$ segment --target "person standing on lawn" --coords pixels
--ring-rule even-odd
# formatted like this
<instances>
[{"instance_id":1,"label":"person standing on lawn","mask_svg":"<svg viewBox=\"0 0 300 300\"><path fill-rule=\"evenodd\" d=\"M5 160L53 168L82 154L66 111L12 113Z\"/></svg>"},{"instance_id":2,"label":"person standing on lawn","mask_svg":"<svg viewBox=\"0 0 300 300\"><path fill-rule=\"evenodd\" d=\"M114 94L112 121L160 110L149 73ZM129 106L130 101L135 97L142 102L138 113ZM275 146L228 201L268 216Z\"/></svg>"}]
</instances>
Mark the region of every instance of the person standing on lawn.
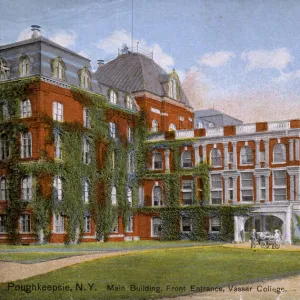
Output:
<instances>
[{"instance_id":1,"label":"person standing on lawn","mask_svg":"<svg viewBox=\"0 0 300 300\"><path fill-rule=\"evenodd\" d=\"M254 248L256 243L256 230L254 229L253 228L250 236L251 244L251 248Z\"/></svg>"}]
</instances>

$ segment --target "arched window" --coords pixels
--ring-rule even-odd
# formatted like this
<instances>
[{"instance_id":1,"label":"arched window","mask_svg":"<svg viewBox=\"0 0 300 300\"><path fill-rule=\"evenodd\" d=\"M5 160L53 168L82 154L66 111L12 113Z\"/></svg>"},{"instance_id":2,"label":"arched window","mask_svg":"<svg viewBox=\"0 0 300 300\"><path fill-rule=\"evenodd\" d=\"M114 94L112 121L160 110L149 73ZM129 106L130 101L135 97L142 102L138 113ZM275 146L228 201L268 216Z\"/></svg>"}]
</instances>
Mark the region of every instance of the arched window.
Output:
<instances>
[{"instance_id":1,"label":"arched window","mask_svg":"<svg viewBox=\"0 0 300 300\"><path fill-rule=\"evenodd\" d=\"M7 63L3 58L0 58L0 80L4 80L9 79L10 75L10 68Z\"/></svg>"},{"instance_id":2,"label":"arched window","mask_svg":"<svg viewBox=\"0 0 300 300\"><path fill-rule=\"evenodd\" d=\"M82 158L84 163L86 164L90 164L91 160L90 141L89 143L89 140L86 138L88 137L83 137L83 156Z\"/></svg>"},{"instance_id":3,"label":"arched window","mask_svg":"<svg viewBox=\"0 0 300 300\"><path fill-rule=\"evenodd\" d=\"M88 180L87 179L83 179L82 186L82 199L84 203L86 203L90 202L90 184Z\"/></svg>"},{"instance_id":4,"label":"arched window","mask_svg":"<svg viewBox=\"0 0 300 300\"><path fill-rule=\"evenodd\" d=\"M117 205L117 193L115 185L114 187L113 185L111 195L111 199L112 205Z\"/></svg>"},{"instance_id":5,"label":"arched window","mask_svg":"<svg viewBox=\"0 0 300 300\"><path fill-rule=\"evenodd\" d=\"M134 173L135 169L134 153L132 151L130 154L129 152L128 161L128 173Z\"/></svg>"},{"instance_id":6,"label":"arched window","mask_svg":"<svg viewBox=\"0 0 300 300\"><path fill-rule=\"evenodd\" d=\"M154 132L158 132L159 127L157 126L159 125L157 120L153 119L155 120L152 120L152 126L151 131Z\"/></svg>"},{"instance_id":7,"label":"arched window","mask_svg":"<svg viewBox=\"0 0 300 300\"><path fill-rule=\"evenodd\" d=\"M58 201L62 201L62 180L60 176L56 176L54 177L53 186L53 196L54 200Z\"/></svg>"},{"instance_id":8,"label":"arched window","mask_svg":"<svg viewBox=\"0 0 300 300\"><path fill-rule=\"evenodd\" d=\"M162 196L162 188L159 186L155 186L153 189L152 196L152 200L153 206L161 206L163 205Z\"/></svg>"},{"instance_id":9,"label":"arched window","mask_svg":"<svg viewBox=\"0 0 300 300\"><path fill-rule=\"evenodd\" d=\"M60 57L57 57L53 62L53 77L54 77L60 80L65 80L65 65L63 61Z\"/></svg>"},{"instance_id":10,"label":"arched window","mask_svg":"<svg viewBox=\"0 0 300 300\"><path fill-rule=\"evenodd\" d=\"M252 150L250 146L243 146L241 150L240 158L241 164L252 164L253 162L253 155Z\"/></svg>"},{"instance_id":11,"label":"arched window","mask_svg":"<svg viewBox=\"0 0 300 300\"><path fill-rule=\"evenodd\" d=\"M31 200L33 195L33 191L32 176L27 176L23 178L21 182L21 192L22 200L25 201L29 201Z\"/></svg>"},{"instance_id":12,"label":"arched window","mask_svg":"<svg viewBox=\"0 0 300 300\"><path fill-rule=\"evenodd\" d=\"M133 100L132 96L127 95L126 98L126 108L129 109L133 109Z\"/></svg>"},{"instance_id":13,"label":"arched window","mask_svg":"<svg viewBox=\"0 0 300 300\"><path fill-rule=\"evenodd\" d=\"M169 127L169 131L176 131L176 127L172 122Z\"/></svg>"},{"instance_id":14,"label":"arched window","mask_svg":"<svg viewBox=\"0 0 300 300\"><path fill-rule=\"evenodd\" d=\"M1 134L0 141L0 160L6 160L9 156L9 144L8 140L7 135L3 134L2 136Z\"/></svg>"},{"instance_id":15,"label":"arched window","mask_svg":"<svg viewBox=\"0 0 300 300\"><path fill-rule=\"evenodd\" d=\"M221 151L219 149L215 148L214 147L211 151L211 163L213 167L221 167L222 165L222 158Z\"/></svg>"},{"instance_id":16,"label":"arched window","mask_svg":"<svg viewBox=\"0 0 300 300\"><path fill-rule=\"evenodd\" d=\"M177 100L178 97L177 96L178 93L177 92L178 85L177 80L173 78L173 79L170 80L169 85L169 97Z\"/></svg>"},{"instance_id":17,"label":"arched window","mask_svg":"<svg viewBox=\"0 0 300 300\"><path fill-rule=\"evenodd\" d=\"M162 229L162 222L161 218L157 217L153 217L155 218L152 218L152 235L153 237L157 237L161 235L160 234Z\"/></svg>"},{"instance_id":18,"label":"arched window","mask_svg":"<svg viewBox=\"0 0 300 300\"><path fill-rule=\"evenodd\" d=\"M153 164L152 168L158 170L156 169L161 169L163 168L162 163L162 155L159 153L153 153Z\"/></svg>"},{"instance_id":19,"label":"arched window","mask_svg":"<svg viewBox=\"0 0 300 300\"><path fill-rule=\"evenodd\" d=\"M116 93L112 90L110 90L109 95L110 104L111 103L116 104L117 102L117 97Z\"/></svg>"},{"instance_id":20,"label":"arched window","mask_svg":"<svg viewBox=\"0 0 300 300\"><path fill-rule=\"evenodd\" d=\"M81 70L80 77L80 85L82 88L89 89L91 85L91 76L89 71L85 68Z\"/></svg>"},{"instance_id":21,"label":"arched window","mask_svg":"<svg viewBox=\"0 0 300 300\"><path fill-rule=\"evenodd\" d=\"M1 177L0 184L0 200L8 200L8 190L7 181L5 177Z\"/></svg>"},{"instance_id":22,"label":"arched window","mask_svg":"<svg viewBox=\"0 0 300 300\"><path fill-rule=\"evenodd\" d=\"M28 57L29 56L23 56L20 58L19 65L19 73L20 77L22 77L30 75L30 61Z\"/></svg>"},{"instance_id":23,"label":"arched window","mask_svg":"<svg viewBox=\"0 0 300 300\"><path fill-rule=\"evenodd\" d=\"M281 163L286 162L286 149L285 145L281 143L277 143L274 147L273 152L273 163Z\"/></svg>"},{"instance_id":24,"label":"arched window","mask_svg":"<svg viewBox=\"0 0 300 300\"><path fill-rule=\"evenodd\" d=\"M191 168L192 166L192 155L190 151L184 150L186 151L183 151L181 158L182 167L185 168Z\"/></svg>"},{"instance_id":25,"label":"arched window","mask_svg":"<svg viewBox=\"0 0 300 300\"><path fill-rule=\"evenodd\" d=\"M128 188L127 193L127 199L130 206L132 206L132 189L130 188Z\"/></svg>"},{"instance_id":26,"label":"arched window","mask_svg":"<svg viewBox=\"0 0 300 300\"><path fill-rule=\"evenodd\" d=\"M26 133L21 135L21 158L28 158L32 156L32 137L30 132Z\"/></svg>"},{"instance_id":27,"label":"arched window","mask_svg":"<svg viewBox=\"0 0 300 300\"><path fill-rule=\"evenodd\" d=\"M24 118L31 117L32 113L31 108L31 103L29 99L24 99L26 100L21 101L20 106L20 110L21 118Z\"/></svg>"}]
</instances>

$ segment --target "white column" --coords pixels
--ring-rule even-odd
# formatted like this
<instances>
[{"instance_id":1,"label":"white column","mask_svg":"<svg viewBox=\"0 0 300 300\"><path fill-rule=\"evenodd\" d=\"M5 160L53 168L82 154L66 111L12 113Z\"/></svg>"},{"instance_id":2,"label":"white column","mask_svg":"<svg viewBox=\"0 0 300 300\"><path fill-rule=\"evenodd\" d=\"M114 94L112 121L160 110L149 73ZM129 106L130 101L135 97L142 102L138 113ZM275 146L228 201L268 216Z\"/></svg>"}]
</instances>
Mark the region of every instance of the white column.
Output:
<instances>
[{"instance_id":1,"label":"white column","mask_svg":"<svg viewBox=\"0 0 300 300\"><path fill-rule=\"evenodd\" d=\"M208 163L208 161L206 155L206 144L204 144L203 143L202 148L203 162Z\"/></svg>"},{"instance_id":2,"label":"white column","mask_svg":"<svg viewBox=\"0 0 300 300\"><path fill-rule=\"evenodd\" d=\"M294 188L295 190L294 182L294 178L295 176L291 174L289 174L290 180L290 200L293 201L294 201Z\"/></svg>"},{"instance_id":3,"label":"white column","mask_svg":"<svg viewBox=\"0 0 300 300\"><path fill-rule=\"evenodd\" d=\"M255 152L256 162L255 168L260 168L260 140L255 140L255 147L256 145L255 149L256 148Z\"/></svg>"},{"instance_id":4,"label":"white column","mask_svg":"<svg viewBox=\"0 0 300 300\"><path fill-rule=\"evenodd\" d=\"M199 166L198 165L200 162L199 150L199 146L195 145L194 146L195 161L195 166Z\"/></svg>"},{"instance_id":5,"label":"white column","mask_svg":"<svg viewBox=\"0 0 300 300\"><path fill-rule=\"evenodd\" d=\"M236 142L232 142L233 150L233 158L232 169L236 169L237 167L237 155Z\"/></svg>"},{"instance_id":6,"label":"white column","mask_svg":"<svg viewBox=\"0 0 300 300\"><path fill-rule=\"evenodd\" d=\"M164 151L165 157L165 167L166 171L169 171L170 169L170 150L168 149Z\"/></svg>"},{"instance_id":7,"label":"white column","mask_svg":"<svg viewBox=\"0 0 300 300\"><path fill-rule=\"evenodd\" d=\"M234 216L234 242L237 243L239 242L239 231L238 220L238 216Z\"/></svg>"},{"instance_id":8,"label":"white column","mask_svg":"<svg viewBox=\"0 0 300 300\"><path fill-rule=\"evenodd\" d=\"M291 206L289 206L286 214L285 227L285 243L290 244L291 244L291 220L292 216L291 211Z\"/></svg>"},{"instance_id":9,"label":"white column","mask_svg":"<svg viewBox=\"0 0 300 300\"><path fill-rule=\"evenodd\" d=\"M299 147L300 144L299 139L296 139L295 142L295 160L299 161L298 160L300 159L300 156L299 153L300 155L299 150L300 150Z\"/></svg>"},{"instance_id":10,"label":"white column","mask_svg":"<svg viewBox=\"0 0 300 300\"><path fill-rule=\"evenodd\" d=\"M255 175L256 181L256 203L260 203L260 186L261 182L260 179L260 175Z\"/></svg>"},{"instance_id":11,"label":"white column","mask_svg":"<svg viewBox=\"0 0 300 300\"><path fill-rule=\"evenodd\" d=\"M265 156L265 167L268 167L269 165L269 140L264 140Z\"/></svg>"},{"instance_id":12,"label":"white column","mask_svg":"<svg viewBox=\"0 0 300 300\"><path fill-rule=\"evenodd\" d=\"M299 182L300 184L299 179L299 174L296 174L295 177L295 187L296 195L295 200L300 200L300 196L299 194L300 192L299 187L300 185Z\"/></svg>"},{"instance_id":13,"label":"white column","mask_svg":"<svg viewBox=\"0 0 300 300\"><path fill-rule=\"evenodd\" d=\"M237 176L232 176L233 180L233 203L236 203L237 201Z\"/></svg>"},{"instance_id":14,"label":"white column","mask_svg":"<svg viewBox=\"0 0 300 300\"><path fill-rule=\"evenodd\" d=\"M223 145L224 151L224 169L227 170L228 170L228 143L224 143Z\"/></svg>"},{"instance_id":15,"label":"white column","mask_svg":"<svg viewBox=\"0 0 300 300\"><path fill-rule=\"evenodd\" d=\"M289 160L292 161L294 160L294 155L293 146L294 142L293 142L294 140L293 139L289 139Z\"/></svg>"},{"instance_id":16,"label":"white column","mask_svg":"<svg viewBox=\"0 0 300 300\"><path fill-rule=\"evenodd\" d=\"M227 176L222 178L224 178L224 186L225 196L224 203L228 203L229 195L228 189L229 187L229 177Z\"/></svg>"}]
</instances>

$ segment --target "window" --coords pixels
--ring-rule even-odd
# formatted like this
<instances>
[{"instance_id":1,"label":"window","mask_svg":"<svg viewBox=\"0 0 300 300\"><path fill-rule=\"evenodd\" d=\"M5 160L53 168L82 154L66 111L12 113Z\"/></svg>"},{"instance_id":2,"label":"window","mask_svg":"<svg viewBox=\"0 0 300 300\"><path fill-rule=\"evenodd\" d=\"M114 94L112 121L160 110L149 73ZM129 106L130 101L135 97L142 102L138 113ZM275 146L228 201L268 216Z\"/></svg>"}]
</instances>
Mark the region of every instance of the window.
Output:
<instances>
[{"instance_id":1,"label":"window","mask_svg":"<svg viewBox=\"0 0 300 300\"><path fill-rule=\"evenodd\" d=\"M81 70L80 79L80 85L82 88L89 89L91 85L91 79L90 72L85 68Z\"/></svg>"},{"instance_id":2,"label":"window","mask_svg":"<svg viewBox=\"0 0 300 300\"><path fill-rule=\"evenodd\" d=\"M133 109L133 98L130 96L126 96L126 108L129 109Z\"/></svg>"},{"instance_id":3,"label":"window","mask_svg":"<svg viewBox=\"0 0 300 300\"><path fill-rule=\"evenodd\" d=\"M6 224L6 215L2 214L0 214L0 233L4 233L6 232L5 228Z\"/></svg>"},{"instance_id":4,"label":"window","mask_svg":"<svg viewBox=\"0 0 300 300\"><path fill-rule=\"evenodd\" d=\"M21 182L21 192L22 200L24 201L28 201L32 200L33 192L32 176L27 176L23 178Z\"/></svg>"},{"instance_id":5,"label":"window","mask_svg":"<svg viewBox=\"0 0 300 300\"><path fill-rule=\"evenodd\" d=\"M32 156L32 137L30 132L26 133L21 135L21 158L28 158Z\"/></svg>"},{"instance_id":6,"label":"window","mask_svg":"<svg viewBox=\"0 0 300 300\"><path fill-rule=\"evenodd\" d=\"M132 205L132 189L130 188L128 188L127 193L127 198L130 208Z\"/></svg>"},{"instance_id":7,"label":"window","mask_svg":"<svg viewBox=\"0 0 300 300\"><path fill-rule=\"evenodd\" d=\"M118 231L118 214L116 211L115 214L113 216L112 229L111 231L115 233L119 232Z\"/></svg>"},{"instance_id":8,"label":"window","mask_svg":"<svg viewBox=\"0 0 300 300\"><path fill-rule=\"evenodd\" d=\"M156 237L160 236L160 234L162 227L161 228L162 223L161 219L157 217L153 218L152 219L152 237Z\"/></svg>"},{"instance_id":9,"label":"window","mask_svg":"<svg viewBox=\"0 0 300 300\"><path fill-rule=\"evenodd\" d=\"M221 167L222 165L222 160L221 151L219 149L215 148L214 147L211 151L211 162L213 167Z\"/></svg>"},{"instance_id":10,"label":"window","mask_svg":"<svg viewBox=\"0 0 300 300\"><path fill-rule=\"evenodd\" d=\"M59 133L55 131L54 136L54 158L58 159L62 159L62 152L61 137Z\"/></svg>"},{"instance_id":11,"label":"window","mask_svg":"<svg viewBox=\"0 0 300 300\"><path fill-rule=\"evenodd\" d=\"M211 232L220 232L221 228L221 224L220 219L219 217L213 217L211 218L210 219L210 228Z\"/></svg>"},{"instance_id":12,"label":"window","mask_svg":"<svg viewBox=\"0 0 300 300\"><path fill-rule=\"evenodd\" d=\"M5 177L2 177L0 181L0 200L7 200L9 199L8 194L8 186L7 181Z\"/></svg>"},{"instance_id":13,"label":"window","mask_svg":"<svg viewBox=\"0 0 300 300\"><path fill-rule=\"evenodd\" d=\"M272 198L276 201L283 201L287 199L286 192L286 171L284 170L274 170L273 173L273 191L274 197Z\"/></svg>"},{"instance_id":14,"label":"window","mask_svg":"<svg viewBox=\"0 0 300 300\"><path fill-rule=\"evenodd\" d=\"M117 97L116 93L112 90L110 90L109 95L110 104L111 103L116 104L117 102Z\"/></svg>"},{"instance_id":15,"label":"window","mask_svg":"<svg viewBox=\"0 0 300 300\"><path fill-rule=\"evenodd\" d=\"M82 188L82 199L84 203L89 203L90 201L90 184L88 180L87 179L83 179Z\"/></svg>"},{"instance_id":16,"label":"window","mask_svg":"<svg viewBox=\"0 0 300 300\"><path fill-rule=\"evenodd\" d=\"M192 223L190 218L188 217L182 217L181 220L181 228L182 232L191 232L192 230Z\"/></svg>"},{"instance_id":17,"label":"window","mask_svg":"<svg viewBox=\"0 0 300 300\"><path fill-rule=\"evenodd\" d=\"M228 163L232 164L233 162L233 152L229 152L228 155Z\"/></svg>"},{"instance_id":18,"label":"window","mask_svg":"<svg viewBox=\"0 0 300 300\"><path fill-rule=\"evenodd\" d=\"M133 232L133 216L131 215L129 215L127 220L126 229L125 231L128 232Z\"/></svg>"},{"instance_id":19,"label":"window","mask_svg":"<svg viewBox=\"0 0 300 300\"><path fill-rule=\"evenodd\" d=\"M112 205L115 205L113 206L117 205L117 195L116 188L114 185L112 188L111 197Z\"/></svg>"},{"instance_id":20,"label":"window","mask_svg":"<svg viewBox=\"0 0 300 300\"><path fill-rule=\"evenodd\" d=\"M65 65L61 58L56 58L53 63L53 77L54 77L60 80L65 80Z\"/></svg>"},{"instance_id":21,"label":"window","mask_svg":"<svg viewBox=\"0 0 300 300\"><path fill-rule=\"evenodd\" d=\"M91 120L90 111L86 108L84 108L83 111L84 127L89 128L91 128Z\"/></svg>"},{"instance_id":22,"label":"window","mask_svg":"<svg viewBox=\"0 0 300 300\"><path fill-rule=\"evenodd\" d=\"M222 181L221 174L212 174L211 177L211 203L214 204L222 204Z\"/></svg>"},{"instance_id":23,"label":"window","mask_svg":"<svg viewBox=\"0 0 300 300\"><path fill-rule=\"evenodd\" d=\"M9 79L10 73L10 69L7 63L4 59L0 58L0 80L4 80Z\"/></svg>"},{"instance_id":24,"label":"window","mask_svg":"<svg viewBox=\"0 0 300 300\"><path fill-rule=\"evenodd\" d=\"M265 162L265 152L264 151L260 151L260 162Z\"/></svg>"},{"instance_id":25,"label":"window","mask_svg":"<svg viewBox=\"0 0 300 300\"><path fill-rule=\"evenodd\" d=\"M229 193L229 199L232 200L233 200L233 178L231 177L229 177L229 189L228 187Z\"/></svg>"},{"instance_id":26,"label":"window","mask_svg":"<svg viewBox=\"0 0 300 300\"><path fill-rule=\"evenodd\" d=\"M22 214L20 217L20 232L23 233L29 233L31 230L31 226L30 215L26 214Z\"/></svg>"},{"instance_id":27,"label":"window","mask_svg":"<svg viewBox=\"0 0 300 300\"><path fill-rule=\"evenodd\" d=\"M135 167L134 154L132 151L130 154L129 152L128 163L128 173L130 174L135 172Z\"/></svg>"},{"instance_id":28,"label":"window","mask_svg":"<svg viewBox=\"0 0 300 300\"><path fill-rule=\"evenodd\" d=\"M260 200L265 200L266 198L266 176L260 176Z\"/></svg>"},{"instance_id":29,"label":"window","mask_svg":"<svg viewBox=\"0 0 300 300\"><path fill-rule=\"evenodd\" d=\"M169 97L177 100L177 83L176 78L175 80L174 78L170 80L169 85Z\"/></svg>"},{"instance_id":30,"label":"window","mask_svg":"<svg viewBox=\"0 0 300 300\"><path fill-rule=\"evenodd\" d=\"M63 104L60 103L55 101L54 103L53 101L53 120L58 121L63 121Z\"/></svg>"},{"instance_id":31,"label":"window","mask_svg":"<svg viewBox=\"0 0 300 300\"><path fill-rule=\"evenodd\" d=\"M155 186L153 189L152 197L153 205L154 206L161 206L163 205L162 196L162 188L159 186Z\"/></svg>"},{"instance_id":32,"label":"window","mask_svg":"<svg viewBox=\"0 0 300 300\"><path fill-rule=\"evenodd\" d=\"M247 146L243 146L245 147L242 147L241 152L241 164L252 164L253 162L253 158L252 151L251 147Z\"/></svg>"},{"instance_id":33,"label":"window","mask_svg":"<svg viewBox=\"0 0 300 300\"><path fill-rule=\"evenodd\" d=\"M58 201L62 201L62 180L60 176L56 176L54 177L53 188L53 194L54 200Z\"/></svg>"},{"instance_id":34,"label":"window","mask_svg":"<svg viewBox=\"0 0 300 300\"><path fill-rule=\"evenodd\" d=\"M275 145L273 151L273 163L282 163L286 162L286 148L284 144L280 143L279 143Z\"/></svg>"},{"instance_id":35,"label":"window","mask_svg":"<svg viewBox=\"0 0 300 300\"><path fill-rule=\"evenodd\" d=\"M159 127L158 126L158 121L154 119L152 122L152 127L151 132L158 132Z\"/></svg>"},{"instance_id":36,"label":"window","mask_svg":"<svg viewBox=\"0 0 300 300\"><path fill-rule=\"evenodd\" d=\"M54 229L55 233L63 233L64 231L64 216L60 215L54 214Z\"/></svg>"},{"instance_id":37,"label":"window","mask_svg":"<svg viewBox=\"0 0 300 300\"><path fill-rule=\"evenodd\" d=\"M159 153L154 153L153 156L153 164L152 168L156 170L161 170L163 168L162 161L162 155Z\"/></svg>"},{"instance_id":38,"label":"window","mask_svg":"<svg viewBox=\"0 0 300 300\"><path fill-rule=\"evenodd\" d=\"M253 176L251 172L242 172L241 175L241 200L245 202L253 201Z\"/></svg>"},{"instance_id":39,"label":"window","mask_svg":"<svg viewBox=\"0 0 300 300\"><path fill-rule=\"evenodd\" d=\"M127 130L127 136L128 142L132 142L133 140L133 131L131 127L128 127Z\"/></svg>"},{"instance_id":40,"label":"window","mask_svg":"<svg viewBox=\"0 0 300 300\"><path fill-rule=\"evenodd\" d=\"M204 128L204 125L202 121L200 119L197 123L197 128L199 129Z\"/></svg>"},{"instance_id":41,"label":"window","mask_svg":"<svg viewBox=\"0 0 300 300\"><path fill-rule=\"evenodd\" d=\"M169 131L176 131L176 127L173 123L169 125Z\"/></svg>"},{"instance_id":42,"label":"window","mask_svg":"<svg viewBox=\"0 0 300 300\"><path fill-rule=\"evenodd\" d=\"M186 151L183 151L181 159L183 169L184 168L191 168L192 166L192 156L190 151L184 150Z\"/></svg>"},{"instance_id":43,"label":"window","mask_svg":"<svg viewBox=\"0 0 300 300\"><path fill-rule=\"evenodd\" d=\"M115 167L115 158L116 154L114 149L112 152L112 168L114 171Z\"/></svg>"},{"instance_id":44,"label":"window","mask_svg":"<svg viewBox=\"0 0 300 300\"><path fill-rule=\"evenodd\" d=\"M0 160L6 160L9 156L9 145L7 135L3 134L2 136L1 134L0 141Z\"/></svg>"},{"instance_id":45,"label":"window","mask_svg":"<svg viewBox=\"0 0 300 300\"><path fill-rule=\"evenodd\" d=\"M193 203L193 181L191 180L183 180L182 183L182 189L183 205L192 205Z\"/></svg>"},{"instance_id":46,"label":"window","mask_svg":"<svg viewBox=\"0 0 300 300\"><path fill-rule=\"evenodd\" d=\"M110 137L114 139L116 138L116 124L112 122L110 122L109 125Z\"/></svg>"},{"instance_id":47,"label":"window","mask_svg":"<svg viewBox=\"0 0 300 300\"><path fill-rule=\"evenodd\" d=\"M30 75L30 61L28 57L26 56L22 56L24 57L21 57L19 64L19 72L21 77L27 76Z\"/></svg>"},{"instance_id":48,"label":"window","mask_svg":"<svg viewBox=\"0 0 300 300\"><path fill-rule=\"evenodd\" d=\"M86 137L83 137L83 162L86 164L90 164L91 160L90 145L90 143Z\"/></svg>"},{"instance_id":49,"label":"window","mask_svg":"<svg viewBox=\"0 0 300 300\"><path fill-rule=\"evenodd\" d=\"M31 109L31 103L29 99L28 99L21 101L20 106L21 119L22 118L26 118L31 117L32 114Z\"/></svg>"},{"instance_id":50,"label":"window","mask_svg":"<svg viewBox=\"0 0 300 300\"><path fill-rule=\"evenodd\" d=\"M84 219L84 232L87 233L91 232L91 216L85 216Z\"/></svg>"}]
</instances>

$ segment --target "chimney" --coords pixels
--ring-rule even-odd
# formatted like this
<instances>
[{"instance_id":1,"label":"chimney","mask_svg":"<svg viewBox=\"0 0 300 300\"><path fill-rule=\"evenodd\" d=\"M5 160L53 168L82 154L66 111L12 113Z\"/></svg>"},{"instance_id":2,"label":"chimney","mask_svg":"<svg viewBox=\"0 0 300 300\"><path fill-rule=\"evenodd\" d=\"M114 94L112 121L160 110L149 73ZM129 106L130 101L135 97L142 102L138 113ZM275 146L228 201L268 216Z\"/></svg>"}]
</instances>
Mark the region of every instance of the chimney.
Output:
<instances>
[{"instance_id":1,"label":"chimney","mask_svg":"<svg viewBox=\"0 0 300 300\"><path fill-rule=\"evenodd\" d=\"M99 68L105 64L105 60L99 59L101 60L97 60L98 68Z\"/></svg>"},{"instance_id":2,"label":"chimney","mask_svg":"<svg viewBox=\"0 0 300 300\"><path fill-rule=\"evenodd\" d=\"M41 35L40 30L41 32L41 27L38 25L31 25L32 37L30 37L34 39L40 37Z\"/></svg>"}]
</instances>

